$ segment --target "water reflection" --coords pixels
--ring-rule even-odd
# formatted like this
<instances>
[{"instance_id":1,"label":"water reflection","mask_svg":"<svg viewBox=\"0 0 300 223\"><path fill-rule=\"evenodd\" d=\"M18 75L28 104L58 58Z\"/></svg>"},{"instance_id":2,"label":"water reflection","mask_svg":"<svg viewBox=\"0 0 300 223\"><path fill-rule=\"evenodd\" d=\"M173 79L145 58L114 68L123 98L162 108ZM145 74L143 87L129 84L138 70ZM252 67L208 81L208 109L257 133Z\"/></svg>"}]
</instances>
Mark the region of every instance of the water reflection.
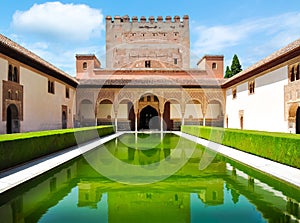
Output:
<instances>
[{"instance_id":1,"label":"water reflection","mask_svg":"<svg viewBox=\"0 0 300 223\"><path fill-rule=\"evenodd\" d=\"M252 170L228 162L218 155L205 170L199 170L199 163L203 153L203 148L197 148L191 156L188 163L175 174L163 181L148 185L127 185L111 181L101 175L83 158L76 159L26 184L0 196L0 210L1 222L113 222L221 222L295 222L300 220L299 199L299 189L285 186L286 190L276 190L272 187L283 183L274 180L271 186L257 179ZM146 149L147 144L143 141L143 151L135 143L136 139L128 137L126 142L121 140L108 143L111 153L119 159L135 165L156 164L167 158L171 162L175 162L187 155L183 152L172 154L172 146L178 139L174 136L167 138L154 148ZM97 149L90 154L97 156Z\"/></svg>"}]
</instances>

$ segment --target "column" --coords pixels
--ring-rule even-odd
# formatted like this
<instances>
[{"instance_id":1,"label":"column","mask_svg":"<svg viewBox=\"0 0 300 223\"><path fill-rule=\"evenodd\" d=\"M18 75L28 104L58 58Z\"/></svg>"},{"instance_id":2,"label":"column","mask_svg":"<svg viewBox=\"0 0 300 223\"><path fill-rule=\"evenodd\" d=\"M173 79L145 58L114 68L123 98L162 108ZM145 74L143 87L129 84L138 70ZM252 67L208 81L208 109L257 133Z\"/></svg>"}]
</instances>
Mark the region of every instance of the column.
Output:
<instances>
[{"instance_id":1,"label":"column","mask_svg":"<svg viewBox=\"0 0 300 223\"><path fill-rule=\"evenodd\" d=\"M117 116L117 112L115 112L115 130L117 133L118 129Z\"/></svg>"},{"instance_id":2,"label":"column","mask_svg":"<svg viewBox=\"0 0 300 223\"><path fill-rule=\"evenodd\" d=\"M206 119L204 115L203 120L203 126L206 126Z\"/></svg>"},{"instance_id":3,"label":"column","mask_svg":"<svg viewBox=\"0 0 300 223\"><path fill-rule=\"evenodd\" d=\"M135 132L137 132L137 125L138 119L138 115L139 114L135 113Z\"/></svg>"},{"instance_id":4,"label":"column","mask_svg":"<svg viewBox=\"0 0 300 223\"><path fill-rule=\"evenodd\" d=\"M182 116L182 125L186 124L185 123L184 120L184 117L185 113L183 111Z\"/></svg>"},{"instance_id":5,"label":"column","mask_svg":"<svg viewBox=\"0 0 300 223\"><path fill-rule=\"evenodd\" d=\"M161 112L160 115L160 122L161 132L163 132L163 112Z\"/></svg>"}]
</instances>

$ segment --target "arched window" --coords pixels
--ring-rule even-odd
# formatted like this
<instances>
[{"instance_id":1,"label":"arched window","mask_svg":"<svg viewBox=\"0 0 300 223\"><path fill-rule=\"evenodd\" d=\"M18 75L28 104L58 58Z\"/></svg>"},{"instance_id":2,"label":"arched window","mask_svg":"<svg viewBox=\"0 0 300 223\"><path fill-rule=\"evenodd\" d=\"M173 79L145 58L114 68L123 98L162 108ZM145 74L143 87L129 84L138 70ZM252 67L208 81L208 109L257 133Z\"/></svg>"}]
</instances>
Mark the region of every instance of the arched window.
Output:
<instances>
[{"instance_id":1,"label":"arched window","mask_svg":"<svg viewBox=\"0 0 300 223\"><path fill-rule=\"evenodd\" d=\"M212 69L216 69L217 68L217 64L216 63L212 63Z\"/></svg>"},{"instance_id":2,"label":"arched window","mask_svg":"<svg viewBox=\"0 0 300 223\"><path fill-rule=\"evenodd\" d=\"M13 69L12 65L9 65L8 74L8 79L9 81L13 81Z\"/></svg>"},{"instance_id":3,"label":"arched window","mask_svg":"<svg viewBox=\"0 0 300 223\"><path fill-rule=\"evenodd\" d=\"M296 75L296 80L299 80L300 79L299 75L300 76L299 72L300 73L299 67L299 63L296 67L296 73L295 71Z\"/></svg>"},{"instance_id":4,"label":"arched window","mask_svg":"<svg viewBox=\"0 0 300 223\"><path fill-rule=\"evenodd\" d=\"M12 100L12 91L10 90L8 90L8 99Z\"/></svg>"},{"instance_id":5,"label":"arched window","mask_svg":"<svg viewBox=\"0 0 300 223\"><path fill-rule=\"evenodd\" d=\"M291 72L291 80L290 78L291 82L295 81L295 76L294 67L292 67Z\"/></svg>"},{"instance_id":6,"label":"arched window","mask_svg":"<svg viewBox=\"0 0 300 223\"><path fill-rule=\"evenodd\" d=\"M87 62L84 62L83 65L83 69L86 70L87 68Z\"/></svg>"},{"instance_id":7,"label":"arched window","mask_svg":"<svg viewBox=\"0 0 300 223\"><path fill-rule=\"evenodd\" d=\"M18 68L16 67L14 67L13 80L11 81L18 82Z\"/></svg>"}]
</instances>

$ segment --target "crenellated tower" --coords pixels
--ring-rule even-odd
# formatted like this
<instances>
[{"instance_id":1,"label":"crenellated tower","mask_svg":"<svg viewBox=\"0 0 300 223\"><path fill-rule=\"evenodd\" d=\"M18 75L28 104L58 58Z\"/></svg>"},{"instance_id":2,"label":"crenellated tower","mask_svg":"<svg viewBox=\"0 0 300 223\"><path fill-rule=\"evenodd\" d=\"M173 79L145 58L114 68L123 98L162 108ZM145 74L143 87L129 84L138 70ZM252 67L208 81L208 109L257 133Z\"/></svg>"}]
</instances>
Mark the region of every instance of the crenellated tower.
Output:
<instances>
[{"instance_id":1,"label":"crenellated tower","mask_svg":"<svg viewBox=\"0 0 300 223\"><path fill-rule=\"evenodd\" d=\"M189 18L186 14L182 19L178 16L172 17L168 16L164 19L161 15L155 19L152 15L147 19L143 16L140 18L136 17L122 16L124 17L116 16L113 18L109 16L106 17L106 66L108 69L113 68L171 68L188 69L190 66L190 47L189 24Z\"/></svg>"}]
</instances>

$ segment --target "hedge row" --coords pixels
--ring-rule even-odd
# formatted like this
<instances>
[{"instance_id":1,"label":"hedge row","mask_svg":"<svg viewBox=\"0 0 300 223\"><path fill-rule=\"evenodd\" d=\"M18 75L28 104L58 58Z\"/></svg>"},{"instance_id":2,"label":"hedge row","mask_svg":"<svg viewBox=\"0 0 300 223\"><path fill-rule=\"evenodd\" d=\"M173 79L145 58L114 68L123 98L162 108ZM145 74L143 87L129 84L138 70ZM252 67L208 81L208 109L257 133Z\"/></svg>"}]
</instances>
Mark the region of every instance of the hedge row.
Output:
<instances>
[{"instance_id":1,"label":"hedge row","mask_svg":"<svg viewBox=\"0 0 300 223\"><path fill-rule=\"evenodd\" d=\"M215 127L193 126L182 126L181 131L192 135L212 141L256 155L278 162L291 166L298 168L300 168L300 136L295 134L266 132L258 131L221 128Z\"/></svg>"},{"instance_id":2,"label":"hedge row","mask_svg":"<svg viewBox=\"0 0 300 223\"><path fill-rule=\"evenodd\" d=\"M22 163L24 163L37 158L43 156L65 149L90 140L103 136L111 134L115 131L112 126L99 126L97 127L92 127L72 129L58 130L54 130L37 132L23 133L4 135L0 135L0 170L6 169Z\"/></svg>"}]
</instances>

